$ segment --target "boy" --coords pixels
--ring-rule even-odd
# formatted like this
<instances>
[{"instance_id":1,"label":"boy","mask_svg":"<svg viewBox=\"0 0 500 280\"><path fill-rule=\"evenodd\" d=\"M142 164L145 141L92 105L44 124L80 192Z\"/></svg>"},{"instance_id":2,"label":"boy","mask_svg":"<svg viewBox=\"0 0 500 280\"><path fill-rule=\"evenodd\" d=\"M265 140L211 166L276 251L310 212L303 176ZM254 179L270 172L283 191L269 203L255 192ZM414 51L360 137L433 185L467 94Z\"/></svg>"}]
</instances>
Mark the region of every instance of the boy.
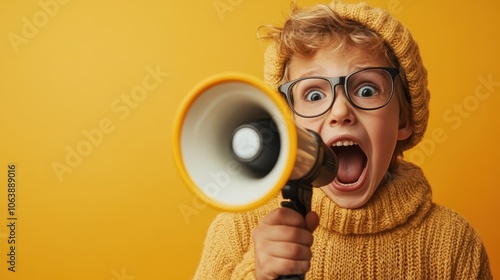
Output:
<instances>
[{"instance_id":1,"label":"boy","mask_svg":"<svg viewBox=\"0 0 500 280\"><path fill-rule=\"evenodd\" d=\"M339 169L336 179L328 185L314 190L311 212L304 218L293 210L279 206L280 196L255 210L243 213L222 213L214 221L209 230L202 258L195 279L276 279L281 275L305 274L307 279L492 279L488 258L479 236L463 218L450 210L433 203L430 186L419 168L403 160L401 154L421 141L427 125L429 94L427 87L427 73L420 58L418 46L406 28L384 11L361 4L346 4L336 1L328 5L318 5L302 10L295 7L283 27L268 27L267 37L273 41L266 53L265 82L283 94L294 113L297 125L316 131L327 145L332 147L338 157Z\"/></svg>"}]
</instances>

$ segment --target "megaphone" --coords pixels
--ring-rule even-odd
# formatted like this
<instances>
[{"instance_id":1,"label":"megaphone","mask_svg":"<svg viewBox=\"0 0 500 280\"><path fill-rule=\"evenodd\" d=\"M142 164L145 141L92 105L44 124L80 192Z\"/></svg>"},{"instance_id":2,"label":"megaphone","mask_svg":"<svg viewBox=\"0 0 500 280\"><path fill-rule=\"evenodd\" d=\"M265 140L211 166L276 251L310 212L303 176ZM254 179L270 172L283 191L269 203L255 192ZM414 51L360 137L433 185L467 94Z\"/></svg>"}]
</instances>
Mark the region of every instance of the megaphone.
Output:
<instances>
[{"instance_id":1,"label":"megaphone","mask_svg":"<svg viewBox=\"0 0 500 280\"><path fill-rule=\"evenodd\" d=\"M294 122L292 113L282 97L257 78L247 74L232 72L217 74L207 78L194 87L181 105L174 123L173 153L176 165L182 178L191 191L206 203L222 211L242 211L254 208L268 201L282 191L284 196L302 196L302 190L296 190L295 185L322 186L328 184L336 177L337 163L335 155L331 149L327 147L316 133L299 127ZM294 209L294 201L282 203ZM306 205L302 212L307 212L311 205ZM285 195L285 186L290 187ZM305 200L311 200L308 193Z\"/></svg>"}]
</instances>

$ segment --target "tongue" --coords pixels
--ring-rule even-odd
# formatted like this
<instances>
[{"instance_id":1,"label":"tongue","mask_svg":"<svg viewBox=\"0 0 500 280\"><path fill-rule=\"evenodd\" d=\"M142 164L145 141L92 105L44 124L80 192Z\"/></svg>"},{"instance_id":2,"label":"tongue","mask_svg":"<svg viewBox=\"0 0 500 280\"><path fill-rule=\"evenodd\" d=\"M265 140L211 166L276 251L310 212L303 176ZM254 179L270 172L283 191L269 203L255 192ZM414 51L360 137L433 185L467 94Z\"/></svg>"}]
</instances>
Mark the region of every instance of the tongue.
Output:
<instances>
[{"instance_id":1,"label":"tongue","mask_svg":"<svg viewBox=\"0 0 500 280\"><path fill-rule=\"evenodd\" d=\"M364 167L366 157L363 151L359 147L358 145L353 146L335 147L334 150L337 156L338 162L338 168L337 179L341 182L347 184L356 182L360 177Z\"/></svg>"}]
</instances>

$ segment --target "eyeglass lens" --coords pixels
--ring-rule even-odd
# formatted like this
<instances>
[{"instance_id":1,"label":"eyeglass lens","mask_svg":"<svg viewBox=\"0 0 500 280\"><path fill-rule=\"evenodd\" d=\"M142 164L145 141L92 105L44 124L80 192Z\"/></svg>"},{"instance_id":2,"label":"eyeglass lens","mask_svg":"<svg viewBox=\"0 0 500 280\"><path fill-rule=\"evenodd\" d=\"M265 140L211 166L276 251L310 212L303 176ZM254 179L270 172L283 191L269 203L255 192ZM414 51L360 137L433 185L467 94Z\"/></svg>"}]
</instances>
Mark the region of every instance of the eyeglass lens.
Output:
<instances>
[{"instance_id":1,"label":"eyeglass lens","mask_svg":"<svg viewBox=\"0 0 500 280\"><path fill-rule=\"evenodd\" d=\"M389 100L392 94L393 88L393 81L390 73L382 69L366 69L347 76L344 84L341 84L342 79L336 78L314 77L301 79L294 83L289 89L289 97L295 111L301 115L308 116L314 116L322 114L329 110L333 104L334 98L333 87L340 84L345 92L346 89L348 98L352 104L363 109L375 109L384 106Z\"/></svg>"}]
</instances>

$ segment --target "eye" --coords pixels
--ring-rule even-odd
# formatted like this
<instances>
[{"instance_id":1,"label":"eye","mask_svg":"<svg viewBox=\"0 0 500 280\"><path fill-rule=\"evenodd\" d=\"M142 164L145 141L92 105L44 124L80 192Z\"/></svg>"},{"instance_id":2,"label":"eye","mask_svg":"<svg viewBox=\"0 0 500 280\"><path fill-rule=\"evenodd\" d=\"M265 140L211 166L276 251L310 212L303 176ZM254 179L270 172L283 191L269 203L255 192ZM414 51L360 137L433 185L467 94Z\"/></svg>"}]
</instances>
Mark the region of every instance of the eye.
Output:
<instances>
[{"instance_id":1,"label":"eye","mask_svg":"<svg viewBox=\"0 0 500 280\"><path fill-rule=\"evenodd\" d=\"M311 102L320 101L320 100L325 98L326 96L324 93L318 90L310 90L304 95L304 99Z\"/></svg>"},{"instance_id":2,"label":"eye","mask_svg":"<svg viewBox=\"0 0 500 280\"><path fill-rule=\"evenodd\" d=\"M367 85L359 88L355 94L356 96L363 97L372 97L378 94L378 91L376 87Z\"/></svg>"}]
</instances>

